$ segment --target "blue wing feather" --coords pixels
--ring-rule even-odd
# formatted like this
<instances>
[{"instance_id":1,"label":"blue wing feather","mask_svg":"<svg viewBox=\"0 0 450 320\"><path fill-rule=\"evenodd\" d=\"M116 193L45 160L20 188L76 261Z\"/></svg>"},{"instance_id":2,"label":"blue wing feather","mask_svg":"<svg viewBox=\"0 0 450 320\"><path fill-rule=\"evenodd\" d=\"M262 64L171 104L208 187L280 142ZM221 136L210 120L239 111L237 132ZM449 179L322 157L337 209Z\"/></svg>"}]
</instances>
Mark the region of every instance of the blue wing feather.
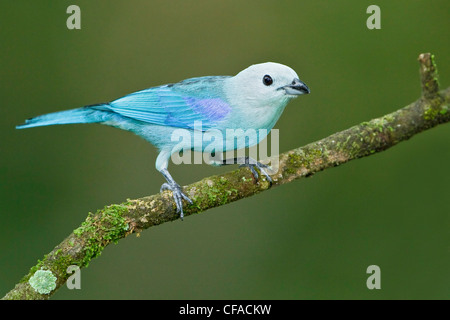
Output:
<instances>
[{"instance_id":1,"label":"blue wing feather","mask_svg":"<svg viewBox=\"0 0 450 320\"><path fill-rule=\"evenodd\" d=\"M152 124L176 127L190 129L194 129L194 121L201 121L203 130L214 128L216 124L225 119L231 109L224 96L222 89L222 82L228 77L200 77L185 80L176 84L155 87L136 92L120 98L109 103L106 108L123 116L136 120Z\"/></svg>"}]
</instances>

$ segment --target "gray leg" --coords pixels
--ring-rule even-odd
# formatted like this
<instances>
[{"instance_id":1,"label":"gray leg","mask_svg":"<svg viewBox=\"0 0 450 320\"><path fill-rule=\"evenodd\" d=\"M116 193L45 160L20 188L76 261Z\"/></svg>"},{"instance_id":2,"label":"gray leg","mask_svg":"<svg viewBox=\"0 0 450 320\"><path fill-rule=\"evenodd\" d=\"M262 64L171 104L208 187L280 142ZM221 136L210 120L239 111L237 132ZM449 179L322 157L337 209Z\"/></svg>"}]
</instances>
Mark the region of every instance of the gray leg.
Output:
<instances>
[{"instance_id":1,"label":"gray leg","mask_svg":"<svg viewBox=\"0 0 450 320\"><path fill-rule=\"evenodd\" d=\"M273 181L272 179L265 169L270 167L267 165L265 165L248 156L244 156L246 157L236 157L232 159L227 159L222 161L220 165L237 164L240 164L239 168L240 167L248 167L251 171L255 179L257 180L259 179L259 175L255 168L259 169L262 175L263 174L266 178L268 182L269 180L270 185L272 185Z\"/></svg>"},{"instance_id":2,"label":"gray leg","mask_svg":"<svg viewBox=\"0 0 450 320\"><path fill-rule=\"evenodd\" d=\"M183 220L184 217L182 200L184 199L185 200L191 204L193 203L191 199L184 193L180 185L177 184L169 173L167 169L162 169L160 171L166 180L167 182L162 185L160 191L167 190L168 190L172 191L174 200L177 208L177 212L181 213L180 214L180 218Z\"/></svg>"}]
</instances>

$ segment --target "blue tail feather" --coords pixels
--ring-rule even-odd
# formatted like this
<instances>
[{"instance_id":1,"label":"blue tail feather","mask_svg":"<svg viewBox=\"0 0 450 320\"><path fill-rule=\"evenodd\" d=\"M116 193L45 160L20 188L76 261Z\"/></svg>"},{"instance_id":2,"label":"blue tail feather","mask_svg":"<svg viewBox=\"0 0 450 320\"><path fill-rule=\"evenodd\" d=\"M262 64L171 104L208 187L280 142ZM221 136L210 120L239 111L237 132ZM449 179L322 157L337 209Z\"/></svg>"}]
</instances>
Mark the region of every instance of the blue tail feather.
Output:
<instances>
[{"instance_id":1,"label":"blue tail feather","mask_svg":"<svg viewBox=\"0 0 450 320\"><path fill-rule=\"evenodd\" d=\"M16 129L22 129L34 127L54 125L68 124L83 123L97 123L107 121L109 117L109 113L101 110L93 108L90 106L58 112L41 115L33 118L27 119L24 124L16 126ZM99 108L99 105L94 106Z\"/></svg>"}]
</instances>

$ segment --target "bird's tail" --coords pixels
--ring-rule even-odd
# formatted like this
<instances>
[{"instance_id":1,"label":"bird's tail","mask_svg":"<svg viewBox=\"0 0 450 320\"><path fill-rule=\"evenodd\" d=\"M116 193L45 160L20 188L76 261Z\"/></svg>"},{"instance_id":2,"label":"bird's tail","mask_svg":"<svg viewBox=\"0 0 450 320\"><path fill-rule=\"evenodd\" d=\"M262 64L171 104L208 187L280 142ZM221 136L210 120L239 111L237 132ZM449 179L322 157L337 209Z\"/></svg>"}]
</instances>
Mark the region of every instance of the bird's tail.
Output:
<instances>
[{"instance_id":1,"label":"bird's tail","mask_svg":"<svg viewBox=\"0 0 450 320\"><path fill-rule=\"evenodd\" d=\"M93 106L88 106L80 108L46 114L42 115L32 118L26 120L24 124L17 126L16 125L16 129L22 129L41 126L56 125L66 124L85 123L98 123L103 122L108 120L108 112L102 111L102 105L95 105Z\"/></svg>"}]
</instances>

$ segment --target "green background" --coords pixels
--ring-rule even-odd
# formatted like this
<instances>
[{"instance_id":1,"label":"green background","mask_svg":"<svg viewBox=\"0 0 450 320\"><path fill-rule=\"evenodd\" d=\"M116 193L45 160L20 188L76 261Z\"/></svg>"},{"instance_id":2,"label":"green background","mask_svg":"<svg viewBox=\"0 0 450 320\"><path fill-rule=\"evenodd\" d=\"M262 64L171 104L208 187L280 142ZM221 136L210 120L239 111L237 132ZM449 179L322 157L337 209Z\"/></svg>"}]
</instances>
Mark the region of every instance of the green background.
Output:
<instances>
[{"instance_id":1,"label":"green background","mask_svg":"<svg viewBox=\"0 0 450 320\"><path fill-rule=\"evenodd\" d=\"M99 125L74 125L46 127L20 131L13 128L27 118L41 114L111 100L140 89L196 76L213 75L233 75L251 64L272 61L290 65L311 88L311 93L290 103L276 126L280 131L280 153L304 145L356 124L396 110L420 98L420 88L417 57L422 51L436 54L442 89L450 85L450 1L142 1L1 1L0 13L0 297L7 293L30 268L81 223L88 213L109 204L157 193L164 178L153 168L157 153L154 147L130 133ZM81 270L81 290L70 290L64 285L52 298L58 299L450 299L449 199L450 167L450 125L443 125L418 135L386 151L216 209L144 231L138 239L133 235L105 249L100 257ZM231 170L200 165L171 165L168 169L179 183L185 185L207 176ZM66 8L73 3L81 7L81 30L68 30ZM381 7L381 30L368 30L366 9L372 3ZM368 290L366 268L374 264L381 267L381 290Z\"/></svg>"}]
</instances>

